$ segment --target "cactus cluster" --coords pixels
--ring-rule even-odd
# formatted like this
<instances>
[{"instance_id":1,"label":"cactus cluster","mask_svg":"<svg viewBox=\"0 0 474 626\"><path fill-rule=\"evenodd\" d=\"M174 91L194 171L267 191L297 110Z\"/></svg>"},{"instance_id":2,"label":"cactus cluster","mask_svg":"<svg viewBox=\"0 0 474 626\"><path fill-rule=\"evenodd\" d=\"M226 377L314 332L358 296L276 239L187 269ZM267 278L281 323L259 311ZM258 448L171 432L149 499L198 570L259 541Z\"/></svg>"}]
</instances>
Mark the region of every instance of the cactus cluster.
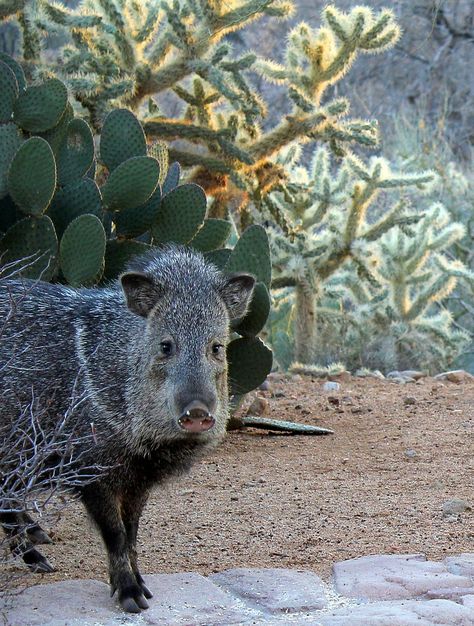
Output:
<instances>
[{"instance_id":1,"label":"cactus cluster","mask_svg":"<svg viewBox=\"0 0 474 626\"><path fill-rule=\"evenodd\" d=\"M173 242L190 246L202 252L225 271L247 271L255 274L258 282L249 314L235 326L235 338L229 346L230 377L233 393L245 393L262 382L271 368L271 352L256 336L265 324L270 304L268 292L271 271L268 239L262 226L252 226L244 232L233 249L223 248L231 233L232 224L224 220L207 218L207 201L204 191L195 183L179 184L180 170L178 163L168 164L168 153L164 144L156 142L149 145L141 124L129 110L121 109L113 110L105 120L96 160L93 135L87 123L74 117L65 86L58 79L50 79L33 86L27 86L21 66L4 54L0 61L0 262L4 264L20 259L28 259L23 273L25 277L64 282L76 287L99 285L118 276L130 258L154 246Z\"/></svg>"},{"instance_id":2,"label":"cactus cluster","mask_svg":"<svg viewBox=\"0 0 474 626\"><path fill-rule=\"evenodd\" d=\"M273 226L269 231L274 263L273 287L281 289L270 329L270 340L283 364L288 366L291 359L304 363L343 360L352 368L362 364L383 369L395 369L402 364L430 369L449 364L467 341L467 334L454 329L450 313L442 308L443 300L461 279L474 286L474 274L460 262L449 258L448 248L464 235L464 230L438 202L421 210L409 202L405 189L427 189L435 177L431 171L412 173L394 171L385 159L375 156L367 163L350 153L337 164L332 163L328 150L322 146L316 150L308 168L300 163L300 150L296 147L280 157L280 164L289 171L287 184L272 192L264 201L265 210ZM287 336L289 324L294 331L295 350L291 351ZM405 194L391 203L384 194L401 191Z\"/></svg>"},{"instance_id":3,"label":"cactus cluster","mask_svg":"<svg viewBox=\"0 0 474 626\"><path fill-rule=\"evenodd\" d=\"M41 51L47 44L45 33L56 32L66 42L53 69L60 76L88 114L90 123L98 131L111 107L124 106L140 114L147 135L180 142L171 146L172 159L194 169L192 177L212 195L211 217L225 217L230 197L244 211L254 198L278 184L282 173L271 158L294 140L327 142L339 155L352 143L374 146L377 142L376 122L349 118L349 102L344 98L328 96L328 90L349 68L359 55L380 52L395 44L401 33L391 10L376 11L359 5L345 13L328 4L322 11L322 25L316 29L303 22L289 31L283 65L261 58L252 51L239 55L234 53L228 35L265 16L287 18L294 11L294 3L281 0L240 0L230 3L205 0L142 0L83 0L70 7L48 0L27 3L11 0L11 13L16 14L23 38L23 55L38 75L51 69L51 59L43 65ZM268 106L249 79L248 71L257 71L265 81L279 83L286 92L289 113L271 128L264 124ZM170 100L177 102L180 113L176 120L165 113Z\"/></svg>"}]
</instances>

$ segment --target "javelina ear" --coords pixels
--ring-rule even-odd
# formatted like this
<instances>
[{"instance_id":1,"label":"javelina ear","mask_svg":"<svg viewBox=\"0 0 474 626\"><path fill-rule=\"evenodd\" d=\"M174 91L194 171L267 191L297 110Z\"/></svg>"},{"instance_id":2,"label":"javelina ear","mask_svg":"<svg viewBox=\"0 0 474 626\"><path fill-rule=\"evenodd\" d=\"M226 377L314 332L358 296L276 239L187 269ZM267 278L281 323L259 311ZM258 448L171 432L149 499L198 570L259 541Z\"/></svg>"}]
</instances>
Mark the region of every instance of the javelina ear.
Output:
<instances>
[{"instance_id":1,"label":"javelina ear","mask_svg":"<svg viewBox=\"0 0 474 626\"><path fill-rule=\"evenodd\" d=\"M162 288L153 279L146 275L138 272L128 272L121 275L120 279L123 290L125 294L128 307L131 311L143 317L147 317L151 310L157 303L162 293Z\"/></svg>"},{"instance_id":2,"label":"javelina ear","mask_svg":"<svg viewBox=\"0 0 474 626\"><path fill-rule=\"evenodd\" d=\"M225 283L219 290L221 296L228 310L229 316L231 321L244 316L248 309L255 284L255 278L251 275L243 273L235 274L228 277Z\"/></svg>"}]
</instances>

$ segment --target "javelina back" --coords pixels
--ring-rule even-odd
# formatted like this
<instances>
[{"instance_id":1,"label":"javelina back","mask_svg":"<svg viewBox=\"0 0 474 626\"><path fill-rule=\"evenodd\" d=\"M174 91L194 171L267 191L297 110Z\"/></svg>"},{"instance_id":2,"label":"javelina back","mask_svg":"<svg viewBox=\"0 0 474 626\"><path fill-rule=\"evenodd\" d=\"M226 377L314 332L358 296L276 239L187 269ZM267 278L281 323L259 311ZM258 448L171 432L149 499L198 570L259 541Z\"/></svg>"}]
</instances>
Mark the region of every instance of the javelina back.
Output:
<instances>
[{"instance_id":1,"label":"javelina back","mask_svg":"<svg viewBox=\"0 0 474 626\"><path fill-rule=\"evenodd\" d=\"M80 457L84 465L96 464L113 469L78 487L78 493L88 512L99 528L108 553L111 586L125 611L137 612L148 606L146 599L152 597L138 570L136 544L139 518L152 487L170 477L188 469L195 460L214 447L224 435L228 412L226 347L230 322L246 313L255 278L246 274L224 275L199 254L182 247L168 247L134 260L114 286L102 289L77 289L43 283L25 285L25 281L5 281L0 284L0 326L8 313L12 297L20 302L15 314L5 328L0 344L1 363L11 362L1 376L0 393L25 402L32 391L48 409L49 420L65 411L73 393L82 392L85 398L81 406L80 435L94 430L94 445ZM23 558L31 567L45 571L51 569L45 558L29 543L24 543ZM26 518L19 515L13 523L10 514L0 520L10 532ZM0 418L4 422L11 417L13 402L3 402Z\"/></svg>"}]
</instances>

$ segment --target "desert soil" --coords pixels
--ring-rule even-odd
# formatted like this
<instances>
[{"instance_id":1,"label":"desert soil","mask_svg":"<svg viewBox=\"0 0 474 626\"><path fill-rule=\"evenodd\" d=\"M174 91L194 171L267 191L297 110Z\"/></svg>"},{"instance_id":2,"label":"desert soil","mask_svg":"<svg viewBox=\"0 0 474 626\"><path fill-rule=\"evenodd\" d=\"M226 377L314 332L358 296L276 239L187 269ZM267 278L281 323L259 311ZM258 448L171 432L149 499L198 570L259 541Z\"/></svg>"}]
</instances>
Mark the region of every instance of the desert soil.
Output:
<instances>
[{"instance_id":1,"label":"desert soil","mask_svg":"<svg viewBox=\"0 0 474 626\"><path fill-rule=\"evenodd\" d=\"M192 473L152 495L142 518L139 540L140 560L143 573L194 571L205 574L235 567L280 567L309 569L327 577L334 561L378 553L404 554L421 552L436 560L450 554L474 551L474 510L447 517L443 514L443 503L457 497L474 507L474 383L442 383L429 378L405 385L373 379L347 378L336 392L323 391L323 381L300 377L272 377L269 390L257 392L269 400L269 417L329 427L336 432L328 436L291 436L252 430L230 432L224 444L207 459L194 467ZM53 529L55 544L41 548L58 570L54 574L28 576L28 584L73 578L107 579L105 554L98 536L78 502L69 506Z\"/></svg>"}]
</instances>

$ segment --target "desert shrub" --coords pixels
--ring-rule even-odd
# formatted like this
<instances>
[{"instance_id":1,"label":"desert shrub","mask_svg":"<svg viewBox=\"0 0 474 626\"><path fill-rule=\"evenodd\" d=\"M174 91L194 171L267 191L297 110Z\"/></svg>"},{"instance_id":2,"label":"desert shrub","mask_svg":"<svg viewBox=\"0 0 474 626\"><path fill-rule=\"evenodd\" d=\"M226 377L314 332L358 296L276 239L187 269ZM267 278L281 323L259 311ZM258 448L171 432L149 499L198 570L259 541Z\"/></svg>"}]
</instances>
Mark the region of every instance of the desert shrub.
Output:
<instances>
[{"instance_id":1,"label":"desert shrub","mask_svg":"<svg viewBox=\"0 0 474 626\"><path fill-rule=\"evenodd\" d=\"M0 398L2 409L11 408L11 420L0 422L0 513L3 517L21 514L24 524L21 529L15 528L7 535L0 535L0 592L11 592L21 581L24 571L8 567L13 563L14 555L10 553L10 547L20 547L26 542L48 541L48 537L37 523L48 528L55 523L65 506L64 494L72 494L77 483L83 484L97 476L105 469L98 466L87 466L79 468L81 457L94 442L93 424L88 435L79 434L79 421L83 397L79 394L71 398L68 408L58 419L54 429L43 430L43 423L47 417L43 409L39 408L39 399L25 392L24 398L19 399L7 388ZM35 283L25 281L23 292L20 296L10 296L9 309L0 327L0 342L6 341L7 326L12 322ZM4 265L0 270L0 280L21 279L21 271L34 264L35 259L31 258ZM15 371L20 365L25 352L11 350L9 361L0 363L0 375L4 381L15 375ZM79 455L77 449L83 449Z\"/></svg>"}]
</instances>

